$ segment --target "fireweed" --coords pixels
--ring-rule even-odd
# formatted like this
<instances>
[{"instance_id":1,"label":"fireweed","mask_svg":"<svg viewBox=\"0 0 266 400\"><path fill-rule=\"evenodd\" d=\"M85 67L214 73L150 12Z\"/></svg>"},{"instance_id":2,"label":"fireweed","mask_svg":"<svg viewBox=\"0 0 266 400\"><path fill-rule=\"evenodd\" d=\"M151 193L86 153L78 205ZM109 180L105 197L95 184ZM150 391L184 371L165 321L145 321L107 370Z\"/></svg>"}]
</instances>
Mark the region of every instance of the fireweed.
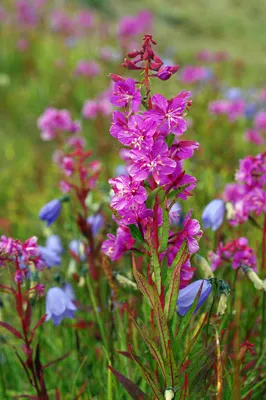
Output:
<instances>
[{"instance_id":1,"label":"fireweed","mask_svg":"<svg viewBox=\"0 0 266 400\"><path fill-rule=\"evenodd\" d=\"M15 307L20 323L20 327L15 327L6 322L0 322L0 326L6 329L17 338L22 345L14 349L15 353L25 372L30 385L35 390L38 399L49 399L44 378L44 372L45 366L41 364L40 357L40 346L34 342L36 332L40 326L44 323L46 315L43 315L38 321L32 322L32 299L37 299L44 294L44 285L38 282L38 273L46 267L45 262L37 245L37 238L33 237L23 242L2 236L0 240L0 267L3 268L11 274L11 282L10 286L0 284L0 290L5 293L13 297Z\"/></svg>"},{"instance_id":2,"label":"fireweed","mask_svg":"<svg viewBox=\"0 0 266 400\"><path fill-rule=\"evenodd\" d=\"M215 294L228 293L227 285L219 285L215 279L208 281L202 280L190 284L194 271L189 260L199 249L198 241L202 234L198 221L192 218L191 210L186 216L181 230L176 229L169 214L177 199L187 200L196 185L196 179L186 173L183 167L183 161L192 157L199 144L194 141L180 140L181 135L187 130L186 114L191 106L190 92L183 91L170 100L159 94L151 95L151 79L168 80L178 70L178 66L165 66L153 49L155 42L151 35L145 34L141 48L130 53L122 65L130 70L141 71L142 79L138 80L111 74L111 78L114 82L114 89L109 101L120 110L113 112L110 134L126 147L121 153L126 165L127 173L108 180L114 192L109 206L113 212L113 218L118 225L116 235L110 234L102 246L102 251L113 261L120 259L126 252L131 251L133 275L136 281L138 289L144 297L145 311L150 324L150 328L134 318L133 310L129 310L133 324L148 347L151 356L156 362L156 374L144 364L140 357L134 354L130 344L128 356L136 362L156 399L174 398L176 392L180 391L181 398L188 389L187 375L182 374L184 367L182 359L177 358L176 346L181 339L184 330L194 311L198 309L211 293L213 285ZM109 365L111 370L133 399L149 397L140 388ZM187 314L177 331L177 309L183 315ZM205 317L202 326L208 322Z\"/></svg>"}]
</instances>

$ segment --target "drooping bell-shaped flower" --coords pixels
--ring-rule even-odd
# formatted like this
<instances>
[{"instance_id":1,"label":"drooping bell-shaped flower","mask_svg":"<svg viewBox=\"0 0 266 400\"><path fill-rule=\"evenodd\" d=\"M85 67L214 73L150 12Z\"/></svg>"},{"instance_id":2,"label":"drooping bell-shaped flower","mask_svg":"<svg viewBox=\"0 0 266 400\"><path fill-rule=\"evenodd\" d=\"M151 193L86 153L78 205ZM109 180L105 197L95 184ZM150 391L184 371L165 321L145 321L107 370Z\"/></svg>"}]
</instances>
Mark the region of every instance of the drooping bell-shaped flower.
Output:
<instances>
[{"instance_id":1,"label":"drooping bell-shaped flower","mask_svg":"<svg viewBox=\"0 0 266 400\"><path fill-rule=\"evenodd\" d=\"M201 288L201 291L195 311L196 312L207 299L212 291L212 283L208 280L197 280L179 291L177 303L177 311L179 315L184 316L189 310L192 306L195 299Z\"/></svg>"},{"instance_id":2,"label":"drooping bell-shaped flower","mask_svg":"<svg viewBox=\"0 0 266 400\"><path fill-rule=\"evenodd\" d=\"M216 231L222 224L224 218L225 210L225 205L223 200L221 199L214 199L206 206L203 212L202 216L203 224L204 228L210 228L214 231Z\"/></svg>"},{"instance_id":3,"label":"drooping bell-shaped flower","mask_svg":"<svg viewBox=\"0 0 266 400\"><path fill-rule=\"evenodd\" d=\"M49 289L47 293L46 300L46 321L52 319L55 326L59 325L64 318L74 318L74 314L77 308L72 301L69 296L65 291L58 287L54 287Z\"/></svg>"},{"instance_id":4,"label":"drooping bell-shaped flower","mask_svg":"<svg viewBox=\"0 0 266 400\"><path fill-rule=\"evenodd\" d=\"M47 226L49 226L57 219L61 212L62 206L61 201L58 199L54 199L43 206L39 213L39 218L44 221L46 222Z\"/></svg>"}]
</instances>

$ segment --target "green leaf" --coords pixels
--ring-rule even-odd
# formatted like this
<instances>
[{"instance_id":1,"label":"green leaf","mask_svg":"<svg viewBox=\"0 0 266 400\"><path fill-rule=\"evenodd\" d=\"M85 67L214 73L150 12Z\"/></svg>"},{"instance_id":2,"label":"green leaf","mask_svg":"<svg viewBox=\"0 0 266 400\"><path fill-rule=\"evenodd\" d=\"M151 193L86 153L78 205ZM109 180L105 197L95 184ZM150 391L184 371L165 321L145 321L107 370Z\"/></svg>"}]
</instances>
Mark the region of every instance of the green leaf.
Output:
<instances>
[{"instance_id":1,"label":"green leaf","mask_svg":"<svg viewBox=\"0 0 266 400\"><path fill-rule=\"evenodd\" d=\"M154 299L154 291L153 287L149 284L146 278L137 270L134 256L132 253L132 271L138 287L140 291L148 302L151 307L154 308L155 304Z\"/></svg>"},{"instance_id":2,"label":"green leaf","mask_svg":"<svg viewBox=\"0 0 266 400\"><path fill-rule=\"evenodd\" d=\"M137 364L138 364L139 368L145 379L150 386L157 400L164 400L164 397L160 388L153 373L147 369L144 365L142 365L138 358L135 358L133 354L132 356Z\"/></svg>"},{"instance_id":3,"label":"green leaf","mask_svg":"<svg viewBox=\"0 0 266 400\"><path fill-rule=\"evenodd\" d=\"M163 355L165 359L167 358L168 346L168 342L170 341L170 337L168 327L162 307L160 301L158 294L155 294L154 298L155 302L155 308L154 306L155 315L157 323L157 327L159 331L160 336L160 340L163 351Z\"/></svg>"},{"instance_id":4,"label":"green leaf","mask_svg":"<svg viewBox=\"0 0 266 400\"><path fill-rule=\"evenodd\" d=\"M132 320L134 325L148 346L152 355L157 362L163 375L165 380L166 380L166 373L164 365L164 361L159 349L157 345L149 335L147 331L147 329L142 323L141 327L134 318L132 315Z\"/></svg>"},{"instance_id":5,"label":"green leaf","mask_svg":"<svg viewBox=\"0 0 266 400\"><path fill-rule=\"evenodd\" d=\"M140 231L136 225L132 224L128 225L128 226L130 230L130 232L133 238L137 241L141 243L144 243L144 240Z\"/></svg>"},{"instance_id":6,"label":"green leaf","mask_svg":"<svg viewBox=\"0 0 266 400\"><path fill-rule=\"evenodd\" d=\"M122 374L116 370L110 365L108 365L108 367L112 372L128 393L133 400L138 400L141 398L145 399L149 398L147 396L137 385L127 378Z\"/></svg>"},{"instance_id":7,"label":"green leaf","mask_svg":"<svg viewBox=\"0 0 266 400\"><path fill-rule=\"evenodd\" d=\"M155 201L155 197L163 190L163 187L161 186L159 187L158 187L151 192L150 193L146 201L146 205L148 209L152 209Z\"/></svg>"},{"instance_id":8,"label":"green leaf","mask_svg":"<svg viewBox=\"0 0 266 400\"><path fill-rule=\"evenodd\" d=\"M166 140L165 140L169 148L170 147L171 147L174 141L175 137L176 136L172 133L170 134L166 137Z\"/></svg>"},{"instance_id":9,"label":"green leaf","mask_svg":"<svg viewBox=\"0 0 266 400\"><path fill-rule=\"evenodd\" d=\"M165 298L165 306L164 311L168 322L173 318L176 308L176 304L178 296L179 289L180 283L180 277L181 267L184 263L186 261L187 255L187 251L186 253L187 246L185 245L186 246L182 246L178 252L178 259L176 265L172 271L171 276L169 272L170 279L169 286Z\"/></svg>"},{"instance_id":10,"label":"green leaf","mask_svg":"<svg viewBox=\"0 0 266 400\"><path fill-rule=\"evenodd\" d=\"M179 188L172 191L168 194L168 199L171 199L177 196L187 188L190 184L185 184L179 187Z\"/></svg>"},{"instance_id":11,"label":"green leaf","mask_svg":"<svg viewBox=\"0 0 266 400\"><path fill-rule=\"evenodd\" d=\"M161 242L159 252L163 252L167 247L168 243L169 231L169 217L167 207L166 200L164 201L163 214L163 224L161 230Z\"/></svg>"},{"instance_id":12,"label":"green leaf","mask_svg":"<svg viewBox=\"0 0 266 400\"><path fill-rule=\"evenodd\" d=\"M151 254L151 264L153 268L155 280L155 282L157 289L159 296L161 292L161 281L162 283L161 276L161 271L159 259L157 252L153 245L153 243L151 243L151 250L150 248Z\"/></svg>"}]
</instances>

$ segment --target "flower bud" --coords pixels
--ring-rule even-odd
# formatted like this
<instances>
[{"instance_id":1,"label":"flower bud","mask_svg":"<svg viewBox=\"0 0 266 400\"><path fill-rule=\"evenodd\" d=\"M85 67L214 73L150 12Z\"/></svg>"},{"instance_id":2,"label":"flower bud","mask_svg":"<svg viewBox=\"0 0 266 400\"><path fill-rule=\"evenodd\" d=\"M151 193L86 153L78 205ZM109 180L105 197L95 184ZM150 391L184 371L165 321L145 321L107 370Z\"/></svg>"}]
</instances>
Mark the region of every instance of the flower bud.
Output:
<instances>
[{"instance_id":1,"label":"flower bud","mask_svg":"<svg viewBox=\"0 0 266 400\"><path fill-rule=\"evenodd\" d=\"M179 68L179 66L178 65L174 66L169 66L165 65L160 68L157 74L157 77L162 80L168 80L172 75L176 73Z\"/></svg>"},{"instance_id":2,"label":"flower bud","mask_svg":"<svg viewBox=\"0 0 266 400\"><path fill-rule=\"evenodd\" d=\"M221 294L217 309L217 315L220 316L224 315L226 311L227 305L227 297L226 293L221 293Z\"/></svg>"},{"instance_id":3,"label":"flower bud","mask_svg":"<svg viewBox=\"0 0 266 400\"><path fill-rule=\"evenodd\" d=\"M206 259L198 254L197 255L196 253L195 258L197 264L200 268L205 279L213 278L214 276L213 271L212 271L210 266Z\"/></svg>"},{"instance_id":4,"label":"flower bud","mask_svg":"<svg viewBox=\"0 0 266 400\"><path fill-rule=\"evenodd\" d=\"M166 400L170 400L174 399L175 395L175 393L174 389L169 387L170 388L167 388L164 392L164 399Z\"/></svg>"},{"instance_id":5,"label":"flower bud","mask_svg":"<svg viewBox=\"0 0 266 400\"><path fill-rule=\"evenodd\" d=\"M253 282L254 286L257 290L262 290L266 291L266 282L260 279L259 277L254 270L250 269L252 268L242 267L243 270L246 274L249 279Z\"/></svg>"}]
</instances>

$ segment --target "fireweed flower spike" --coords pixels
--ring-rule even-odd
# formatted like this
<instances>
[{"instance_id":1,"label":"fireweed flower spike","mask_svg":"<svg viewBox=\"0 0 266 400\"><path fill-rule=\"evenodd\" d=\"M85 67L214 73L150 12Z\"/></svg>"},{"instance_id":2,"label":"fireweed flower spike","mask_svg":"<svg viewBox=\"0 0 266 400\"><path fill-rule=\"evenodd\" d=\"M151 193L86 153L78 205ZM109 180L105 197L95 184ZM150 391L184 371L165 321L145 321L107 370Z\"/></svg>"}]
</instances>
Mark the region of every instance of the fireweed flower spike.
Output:
<instances>
[{"instance_id":1,"label":"fireweed flower spike","mask_svg":"<svg viewBox=\"0 0 266 400\"><path fill-rule=\"evenodd\" d=\"M48 290L46 298L46 321L52 320L55 326L59 325L64 318L75 318L75 312L77 308L72 301L69 296L65 291L57 287L55 287Z\"/></svg>"},{"instance_id":2,"label":"fireweed flower spike","mask_svg":"<svg viewBox=\"0 0 266 400\"><path fill-rule=\"evenodd\" d=\"M189 310L192 306L195 299L201 288L201 291L195 311L196 312L207 299L212 291L212 283L208 280L197 280L179 291L177 303L177 311L179 315L184 316Z\"/></svg>"},{"instance_id":3,"label":"fireweed flower spike","mask_svg":"<svg viewBox=\"0 0 266 400\"><path fill-rule=\"evenodd\" d=\"M215 231L222 225L224 217L225 209L225 205L223 200L219 199L214 199L206 206L203 212L202 216L203 224L204 228L210 228L214 231Z\"/></svg>"}]
</instances>

